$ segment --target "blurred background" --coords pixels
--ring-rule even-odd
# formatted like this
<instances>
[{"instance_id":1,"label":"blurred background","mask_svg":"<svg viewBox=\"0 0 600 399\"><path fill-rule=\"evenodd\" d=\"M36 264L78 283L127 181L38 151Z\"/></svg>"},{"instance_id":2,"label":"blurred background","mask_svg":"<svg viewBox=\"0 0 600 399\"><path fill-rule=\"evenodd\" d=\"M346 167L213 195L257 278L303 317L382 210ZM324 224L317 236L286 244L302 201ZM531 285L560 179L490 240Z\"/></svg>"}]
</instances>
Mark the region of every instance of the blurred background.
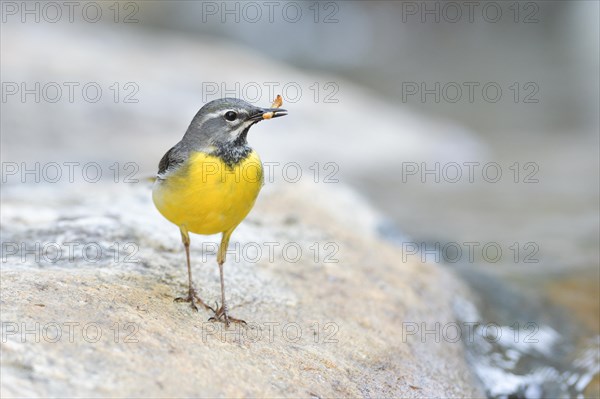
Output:
<instances>
[{"instance_id":1,"label":"blurred background","mask_svg":"<svg viewBox=\"0 0 600 399\"><path fill-rule=\"evenodd\" d=\"M600 322L599 227L599 3L595 1L440 2L430 1L331 1L217 2L205 1L73 2L73 7L62 3L2 1L1 48L1 150L4 187L35 178L6 170L5 165L41 162L98 162L106 172L116 161L122 174L133 172L137 178L153 175L161 155L180 139L195 112L208 100L230 96L266 106L280 93L290 114L283 123L270 123L251 133L250 142L265 162L275 162L269 181L278 184L294 184L280 165L296 161L305 177L317 184L351 185L385 215L389 222L381 226L381 236L412 254L456 271L478 293L480 318L527 333L526 323L534 323L539 343L526 345L502 341L492 346L471 345L468 356L490 397L597 396ZM499 257L481 250L491 246ZM476 248L469 258L469 244Z\"/></svg>"}]
</instances>

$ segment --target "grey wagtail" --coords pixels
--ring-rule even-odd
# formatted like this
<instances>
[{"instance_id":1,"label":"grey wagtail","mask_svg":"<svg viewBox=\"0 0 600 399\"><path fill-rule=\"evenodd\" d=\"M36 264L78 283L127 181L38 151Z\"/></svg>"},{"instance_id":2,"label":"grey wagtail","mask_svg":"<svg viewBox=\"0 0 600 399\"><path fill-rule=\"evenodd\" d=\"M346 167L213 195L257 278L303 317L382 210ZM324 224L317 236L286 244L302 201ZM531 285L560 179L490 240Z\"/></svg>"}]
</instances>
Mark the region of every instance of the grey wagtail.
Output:
<instances>
[{"instance_id":1,"label":"grey wagtail","mask_svg":"<svg viewBox=\"0 0 600 399\"><path fill-rule=\"evenodd\" d=\"M209 320L224 322L228 327L231 321L245 323L241 320L229 316L225 296L223 267L231 234L251 210L263 184L263 169L259 156L247 143L248 130L259 121L287 115L287 111L278 107L282 104L281 95L277 97L271 108L260 108L242 100L233 98L225 98L212 101L206 104L197 112L182 139L164 155L160 161L157 177L153 187L153 202L163 216L179 227L186 254L189 286L188 295L175 301L190 302L193 309L197 311L196 302L215 313ZM222 237L217 256L217 262L220 270L221 304L214 309L206 304L197 294L193 286L190 259L190 232L205 235L221 233Z\"/></svg>"}]
</instances>

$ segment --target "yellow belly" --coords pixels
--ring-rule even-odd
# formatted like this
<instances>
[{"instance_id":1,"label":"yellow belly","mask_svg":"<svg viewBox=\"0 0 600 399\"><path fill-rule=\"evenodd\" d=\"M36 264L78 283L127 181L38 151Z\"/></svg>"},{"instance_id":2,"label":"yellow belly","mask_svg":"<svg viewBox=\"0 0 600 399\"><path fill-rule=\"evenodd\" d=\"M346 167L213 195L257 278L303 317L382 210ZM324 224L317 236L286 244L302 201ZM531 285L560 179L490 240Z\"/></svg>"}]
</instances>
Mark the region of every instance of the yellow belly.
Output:
<instances>
[{"instance_id":1,"label":"yellow belly","mask_svg":"<svg viewBox=\"0 0 600 399\"><path fill-rule=\"evenodd\" d=\"M160 213L170 221L178 226L183 226L190 232L201 234L214 234L227 231L235 227L245 218L252 208L263 184L263 175L262 164L258 155L254 151L245 159L230 169L220 158L198 152L192 154L187 163L174 173L170 174L166 180L157 180L153 188L153 200Z\"/></svg>"}]
</instances>

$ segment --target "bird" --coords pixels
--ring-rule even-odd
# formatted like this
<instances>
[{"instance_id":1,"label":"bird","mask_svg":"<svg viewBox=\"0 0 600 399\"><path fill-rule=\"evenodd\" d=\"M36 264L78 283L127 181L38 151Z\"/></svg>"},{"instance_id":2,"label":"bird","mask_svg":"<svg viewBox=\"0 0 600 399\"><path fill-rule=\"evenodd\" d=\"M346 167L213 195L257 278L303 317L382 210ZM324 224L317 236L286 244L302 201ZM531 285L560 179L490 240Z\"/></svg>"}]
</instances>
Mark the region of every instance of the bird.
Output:
<instances>
[{"instance_id":1,"label":"bird","mask_svg":"<svg viewBox=\"0 0 600 399\"><path fill-rule=\"evenodd\" d=\"M178 302L189 302L194 310L198 310L197 303L215 314L208 320L222 322L228 327L231 322L246 323L229 315L225 294L224 271L227 250L232 233L250 212L264 183L262 162L257 152L248 145L247 136L251 127L261 121L288 115L287 110L280 108L283 99L278 95L270 108L261 108L237 98L222 98L208 102L196 113L181 140L166 152L159 162L157 175L152 190L152 199L159 212L179 229L186 256L188 276L188 295L174 299ZM190 257L190 233L204 235L221 234L221 240L217 255L217 262L220 274L221 306L211 307L198 296L193 284Z\"/></svg>"}]
</instances>

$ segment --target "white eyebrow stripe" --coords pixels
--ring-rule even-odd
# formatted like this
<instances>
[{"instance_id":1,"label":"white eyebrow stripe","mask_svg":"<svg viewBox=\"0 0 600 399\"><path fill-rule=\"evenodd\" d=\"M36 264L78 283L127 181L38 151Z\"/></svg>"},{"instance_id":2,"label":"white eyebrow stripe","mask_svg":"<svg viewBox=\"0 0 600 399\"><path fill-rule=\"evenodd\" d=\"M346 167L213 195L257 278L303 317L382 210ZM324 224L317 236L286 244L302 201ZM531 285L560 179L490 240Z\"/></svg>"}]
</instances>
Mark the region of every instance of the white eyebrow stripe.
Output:
<instances>
[{"instance_id":1,"label":"white eyebrow stripe","mask_svg":"<svg viewBox=\"0 0 600 399\"><path fill-rule=\"evenodd\" d=\"M241 114L246 111L244 109L236 108L230 108L230 109L219 111L213 112L205 115L201 121L202 123L215 117L216 116L222 116L227 112L231 110L239 114Z\"/></svg>"},{"instance_id":2,"label":"white eyebrow stripe","mask_svg":"<svg viewBox=\"0 0 600 399\"><path fill-rule=\"evenodd\" d=\"M213 118L213 117L222 115L222 111L220 111L216 112L210 113L206 115L202 118L202 122L206 121Z\"/></svg>"}]
</instances>

